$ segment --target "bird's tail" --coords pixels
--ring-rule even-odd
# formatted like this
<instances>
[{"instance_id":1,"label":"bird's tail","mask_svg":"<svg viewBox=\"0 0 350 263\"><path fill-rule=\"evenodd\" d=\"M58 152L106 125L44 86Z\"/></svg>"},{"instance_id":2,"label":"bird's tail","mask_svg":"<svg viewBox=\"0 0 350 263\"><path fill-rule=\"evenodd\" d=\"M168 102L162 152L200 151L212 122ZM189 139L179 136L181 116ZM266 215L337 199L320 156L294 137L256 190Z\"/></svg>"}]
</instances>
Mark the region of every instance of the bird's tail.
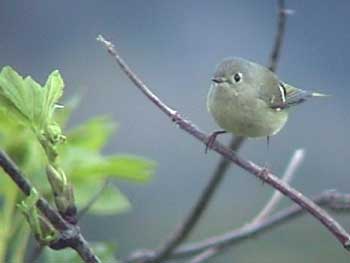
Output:
<instances>
[{"instance_id":1,"label":"bird's tail","mask_svg":"<svg viewBox=\"0 0 350 263\"><path fill-rule=\"evenodd\" d=\"M311 92L310 95L310 97L329 97L332 95L326 94L315 92Z\"/></svg>"},{"instance_id":2,"label":"bird's tail","mask_svg":"<svg viewBox=\"0 0 350 263\"><path fill-rule=\"evenodd\" d=\"M311 97L328 97L329 95L321 93L315 92L311 92L296 88L288 84L283 83L286 91L286 105L291 106L296 105L302 103Z\"/></svg>"}]
</instances>

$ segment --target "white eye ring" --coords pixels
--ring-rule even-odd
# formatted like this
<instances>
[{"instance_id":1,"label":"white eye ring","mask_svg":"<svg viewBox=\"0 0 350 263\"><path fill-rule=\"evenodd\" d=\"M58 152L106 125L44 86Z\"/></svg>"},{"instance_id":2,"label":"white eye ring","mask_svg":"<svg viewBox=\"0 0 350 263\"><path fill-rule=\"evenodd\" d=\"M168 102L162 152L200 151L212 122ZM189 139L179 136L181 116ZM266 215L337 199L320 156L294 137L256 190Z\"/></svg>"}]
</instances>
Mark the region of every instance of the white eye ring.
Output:
<instances>
[{"instance_id":1,"label":"white eye ring","mask_svg":"<svg viewBox=\"0 0 350 263\"><path fill-rule=\"evenodd\" d=\"M239 73L235 73L232 78L236 83L239 83L242 79L242 73L238 72Z\"/></svg>"}]
</instances>

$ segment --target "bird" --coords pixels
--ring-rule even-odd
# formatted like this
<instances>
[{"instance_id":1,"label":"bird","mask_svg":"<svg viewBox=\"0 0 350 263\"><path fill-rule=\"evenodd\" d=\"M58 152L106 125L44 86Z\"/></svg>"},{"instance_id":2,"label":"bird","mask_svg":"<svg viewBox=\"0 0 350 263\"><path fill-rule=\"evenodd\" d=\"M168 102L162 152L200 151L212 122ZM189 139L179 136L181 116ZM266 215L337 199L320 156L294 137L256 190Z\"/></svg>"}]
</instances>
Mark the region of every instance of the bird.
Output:
<instances>
[{"instance_id":1,"label":"bird","mask_svg":"<svg viewBox=\"0 0 350 263\"><path fill-rule=\"evenodd\" d=\"M229 132L237 136L255 138L266 137L268 143L270 137L278 133L284 126L288 119L289 109L302 103L312 97L324 97L329 95L299 89L280 80L276 74L266 67L251 61L237 57L226 59L218 65L214 74L207 97L207 107L209 112L213 117L216 122L223 130L219 130L212 133L209 137L206 147L206 151L211 148L218 135Z\"/></svg>"}]
</instances>

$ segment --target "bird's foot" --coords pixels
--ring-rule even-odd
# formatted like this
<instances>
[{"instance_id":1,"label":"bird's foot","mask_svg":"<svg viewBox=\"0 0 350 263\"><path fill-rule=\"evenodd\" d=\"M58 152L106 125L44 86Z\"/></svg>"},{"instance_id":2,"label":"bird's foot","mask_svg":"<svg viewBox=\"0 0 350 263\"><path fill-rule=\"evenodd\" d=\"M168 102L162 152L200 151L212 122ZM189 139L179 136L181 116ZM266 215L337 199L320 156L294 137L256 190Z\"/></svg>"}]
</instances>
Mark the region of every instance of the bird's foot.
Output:
<instances>
[{"instance_id":1,"label":"bird's foot","mask_svg":"<svg viewBox=\"0 0 350 263\"><path fill-rule=\"evenodd\" d=\"M267 179L269 174L271 173L271 169L269 168L268 164L265 164L264 168L263 166L262 168L258 174L258 176L262 181L263 185L265 183Z\"/></svg>"},{"instance_id":2,"label":"bird's foot","mask_svg":"<svg viewBox=\"0 0 350 263\"><path fill-rule=\"evenodd\" d=\"M218 135L226 133L226 131L220 130L221 131L216 131L211 134L208 138L205 149L205 153L207 153L210 147L211 149Z\"/></svg>"},{"instance_id":3,"label":"bird's foot","mask_svg":"<svg viewBox=\"0 0 350 263\"><path fill-rule=\"evenodd\" d=\"M171 117L171 121L175 123L176 124L178 124L180 122L181 118L180 114L176 111L173 111Z\"/></svg>"}]
</instances>

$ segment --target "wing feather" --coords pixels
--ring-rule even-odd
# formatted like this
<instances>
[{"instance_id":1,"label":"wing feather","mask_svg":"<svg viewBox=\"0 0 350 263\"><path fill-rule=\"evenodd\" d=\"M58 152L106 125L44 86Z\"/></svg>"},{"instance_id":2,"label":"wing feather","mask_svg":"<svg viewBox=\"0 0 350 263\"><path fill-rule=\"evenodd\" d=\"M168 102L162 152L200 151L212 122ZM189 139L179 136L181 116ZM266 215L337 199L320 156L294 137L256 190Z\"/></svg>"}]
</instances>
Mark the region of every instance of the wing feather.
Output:
<instances>
[{"instance_id":1,"label":"wing feather","mask_svg":"<svg viewBox=\"0 0 350 263\"><path fill-rule=\"evenodd\" d=\"M288 108L292 106L297 105L306 101L308 98L313 97L321 97L328 96L328 95L320 93L312 92L296 88L288 84L281 82L279 83L280 87L281 93L285 93L282 96L282 99L284 95L286 97L285 98L284 102L280 103L274 103L270 104L271 108L279 109L283 109Z\"/></svg>"}]
</instances>

